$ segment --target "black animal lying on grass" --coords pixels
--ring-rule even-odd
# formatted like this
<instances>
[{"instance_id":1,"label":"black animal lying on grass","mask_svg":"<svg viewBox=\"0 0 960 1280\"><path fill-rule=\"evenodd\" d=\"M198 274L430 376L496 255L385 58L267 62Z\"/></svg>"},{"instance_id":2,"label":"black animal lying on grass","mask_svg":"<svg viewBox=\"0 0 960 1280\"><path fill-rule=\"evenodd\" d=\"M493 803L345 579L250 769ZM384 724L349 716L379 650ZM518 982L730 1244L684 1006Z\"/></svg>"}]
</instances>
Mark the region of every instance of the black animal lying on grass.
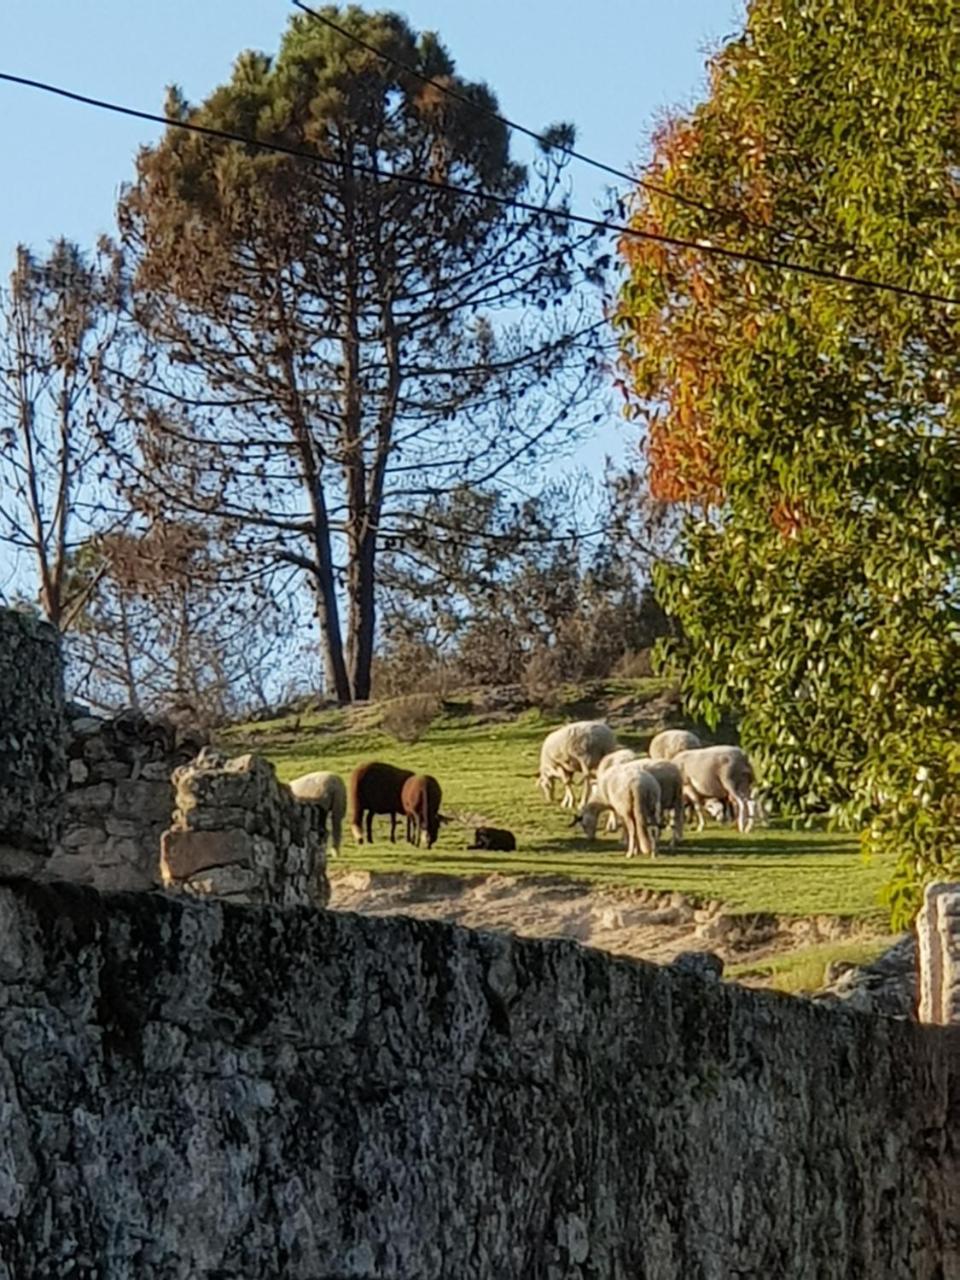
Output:
<instances>
[{"instance_id":1,"label":"black animal lying on grass","mask_svg":"<svg viewBox=\"0 0 960 1280\"><path fill-rule=\"evenodd\" d=\"M467 847L471 850L481 850L509 852L516 850L516 841L512 831L490 827L477 827L474 833L474 843Z\"/></svg>"}]
</instances>

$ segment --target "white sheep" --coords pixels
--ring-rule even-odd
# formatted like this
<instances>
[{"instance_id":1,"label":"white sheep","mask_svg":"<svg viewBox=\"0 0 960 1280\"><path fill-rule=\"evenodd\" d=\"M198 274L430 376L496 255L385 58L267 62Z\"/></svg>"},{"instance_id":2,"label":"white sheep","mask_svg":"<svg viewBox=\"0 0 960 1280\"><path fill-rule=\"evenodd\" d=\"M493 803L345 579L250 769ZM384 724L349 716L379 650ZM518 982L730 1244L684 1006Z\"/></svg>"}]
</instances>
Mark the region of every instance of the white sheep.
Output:
<instances>
[{"instance_id":1,"label":"white sheep","mask_svg":"<svg viewBox=\"0 0 960 1280\"><path fill-rule=\"evenodd\" d=\"M704 815L705 802L709 799L728 802L736 813L738 830L745 833L752 827L755 813L752 797L754 772L744 752L737 746L713 746L680 752L672 761L683 773L685 796L695 808L698 818L698 830L702 830L705 824Z\"/></svg>"},{"instance_id":2,"label":"white sheep","mask_svg":"<svg viewBox=\"0 0 960 1280\"><path fill-rule=\"evenodd\" d=\"M614 732L605 723L598 721L582 721L565 725L547 735L541 748L538 784L547 800L553 801L553 784L556 779L562 781L564 789L562 800L563 807L574 807L575 799L572 783L574 775L579 771L583 776L583 805L587 801L595 772L602 758L617 748Z\"/></svg>"},{"instance_id":3,"label":"white sheep","mask_svg":"<svg viewBox=\"0 0 960 1280\"><path fill-rule=\"evenodd\" d=\"M661 796L658 780L638 761L632 761L607 770L595 786L593 797L583 808L577 819L589 839L595 836L599 814L606 809L612 809L625 831L627 844L626 855L629 859L639 853L655 857L661 817Z\"/></svg>"},{"instance_id":4,"label":"white sheep","mask_svg":"<svg viewBox=\"0 0 960 1280\"><path fill-rule=\"evenodd\" d=\"M672 761L662 760L652 760L648 757L638 756L634 752L624 749L604 758L597 770L597 784L601 781L609 768L632 762L640 764L657 779L661 793L661 824L667 810L672 811L673 818L670 845L682 839L684 806L682 773ZM607 831L615 831L619 824L615 812L611 809L608 815ZM608 765L608 759L613 765Z\"/></svg>"},{"instance_id":5,"label":"white sheep","mask_svg":"<svg viewBox=\"0 0 960 1280\"><path fill-rule=\"evenodd\" d=\"M631 748L621 748L608 753L599 763L596 770L596 776L598 780L609 769L637 759L637 753ZM618 826L618 819L612 810L608 813L607 824L607 831L611 832L616 830Z\"/></svg>"},{"instance_id":6,"label":"white sheep","mask_svg":"<svg viewBox=\"0 0 960 1280\"><path fill-rule=\"evenodd\" d=\"M701 741L697 735L689 731L677 729L670 729L658 733L651 739L648 749L649 756L654 760L671 760L680 752L701 747Z\"/></svg>"},{"instance_id":7,"label":"white sheep","mask_svg":"<svg viewBox=\"0 0 960 1280\"><path fill-rule=\"evenodd\" d=\"M657 780L661 795L661 823L666 810L672 810L673 818L670 842L671 846L682 839L684 823L684 777L675 760L652 760L648 758L637 761Z\"/></svg>"},{"instance_id":8,"label":"white sheep","mask_svg":"<svg viewBox=\"0 0 960 1280\"><path fill-rule=\"evenodd\" d=\"M331 837L330 842L333 855L339 855L342 836L343 822L347 806L346 788L343 779L331 772L318 771L303 775L293 780L288 784L295 797L302 802L316 803L323 808L329 818Z\"/></svg>"}]
</instances>

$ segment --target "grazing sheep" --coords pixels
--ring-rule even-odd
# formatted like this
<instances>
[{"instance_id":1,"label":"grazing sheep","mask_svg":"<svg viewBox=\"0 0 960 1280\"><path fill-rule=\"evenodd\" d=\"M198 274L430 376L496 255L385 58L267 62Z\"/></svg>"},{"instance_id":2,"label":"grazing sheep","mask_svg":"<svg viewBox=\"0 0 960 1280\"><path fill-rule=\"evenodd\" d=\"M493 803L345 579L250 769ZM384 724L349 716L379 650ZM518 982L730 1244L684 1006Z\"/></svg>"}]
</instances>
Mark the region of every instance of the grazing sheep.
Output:
<instances>
[{"instance_id":1,"label":"grazing sheep","mask_svg":"<svg viewBox=\"0 0 960 1280\"><path fill-rule=\"evenodd\" d=\"M404 783L413 776L412 771L381 762L368 762L357 767L352 773L349 786L352 816L351 827L355 839L361 845L364 839L363 824L366 817L366 843L372 843L372 823L374 815L389 815L391 820L390 840L395 844L396 818L405 813L402 800L402 791Z\"/></svg>"},{"instance_id":2,"label":"grazing sheep","mask_svg":"<svg viewBox=\"0 0 960 1280\"><path fill-rule=\"evenodd\" d=\"M651 739L648 749L649 757L654 760L671 760L682 751L699 748L701 744L699 737L690 731L675 729L663 731L657 734Z\"/></svg>"},{"instance_id":3,"label":"grazing sheep","mask_svg":"<svg viewBox=\"0 0 960 1280\"><path fill-rule=\"evenodd\" d=\"M702 830L705 824L704 813L705 802L710 799L728 803L737 815L737 826L742 833L751 829L754 818L754 808L751 797L754 780L754 772L744 752L737 746L713 746L683 751L674 757L673 763L681 769L684 781L684 795L694 806L698 819L698 830Z\"/></svg>"},{"instance_id":4,"label":"grazing sheep","mask_svg":"<svg viewBox=\"0 0 960 1280\"><path fill-rule=\"evenodd\" d=\"M419 847L422 833L426 832L428 849L432 847L438 837L440 821L441 786L432 775L415 775L407 778L402 787L401 796L403 811L407 817L407 841Z\"/></svg>"},{"instance_id":5,"label":"grazing sheep","mask_svg":"<svg viewBox=\"0 0 960 1280\"><path fill-rule=\"evenodd\" d=\"M627 843L626 856L630 858L641 852L655 858L661 815L661 796L658 781L640 761L623 764L606 772L596 786L594 796L582 810L577 819L589 839L595 836L598 817L604 809L611 808L624 827Z\"/></svg>"},{"instance_id":6,"label":"grazing sheep","mask_svg":"<svg viewBox=\"0 0 960 1280\"><path fill-rule=\"evenodd\" d=\"M341 847L343 822L347 806L346 788L342 778L331 772L318 771L309 773L292 780L289 784L290 789L296 798L303 802L315 803L324 809L329 819L331 832L331 850L334 855L338 855Z\"/></svg>"},{"instance_id":7,"label":"grazing sheep","mask_svg":"<svg viewBox=\"0 0 960 1280\"><path fill-rule=\"evenodd\" d=\"M616 749L616 740L613 732L605 723L598 721L582 721L565 725L547 735L542 745L538 783L547 801L553 801L553 784L558 778L564 785L562 807L574 807L575 799L572 784L573 776L579 771L583 776L583 789L582 804L586 804L596 769L603 757Z\"/></svg>"},{"instance_id":8,"label":"grazing sheep","mask_svg":"<svg viewBox=\"0 0 960 1280\"><path fill-rule=\"evenodd\" d=\"M645 758L638 761L648 773L656 779L660 788L661 800L661 823L666 810L672 810L673 818L670 842L671 846L682 839L684 822L684 781L682 772L675 761L662 759L656 760Z\"/></svg>"},{"instance_id":9,"label":"grazing sheep","mask_svg":"<svg viewBox=\"0 0 960 1280\"><path fill-rule=\"evenodd\" d=\"M629 748L621 748L608 753L599 763L596 770L596 776L597 780L610 769L637 759L637 753ZM616 830L618 826L618 819L612 810L608 813L607 824L607 831L611 832Z\"/></svg>"},{"instance_id":10,"label":"grazing sheep","mask_svg":"<svg viewBox=\"0 0 960 1280\"><path fill-rule=\"evenodd\" d=\"M477 827L474 833L474 843L466 847L472 850L482 850L511 852L516 850L516 840L514 835L510 830L487 827Z\"/></svg>"}]
</instances>

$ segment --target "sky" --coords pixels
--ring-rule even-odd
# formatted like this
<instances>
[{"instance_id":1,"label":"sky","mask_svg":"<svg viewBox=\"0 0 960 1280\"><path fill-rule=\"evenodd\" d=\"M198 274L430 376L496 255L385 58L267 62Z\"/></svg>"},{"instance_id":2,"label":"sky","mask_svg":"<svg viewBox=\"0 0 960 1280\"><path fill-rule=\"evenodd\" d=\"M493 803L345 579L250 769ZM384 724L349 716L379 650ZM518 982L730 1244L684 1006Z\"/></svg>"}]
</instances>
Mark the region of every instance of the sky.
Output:
<instances>
[{"instance_id":1,"label":"sky","mask_svg":"<svg viewBox=\"0 0 960 1280\"><path fill-rule=\"evenodd\" d=\"M621 169L643 159L652 126L665 109L691 105L703 95L706 52L740 28L738 0L594 0L589 5L563 0L399 0L394 6L417 29L437 30L463 75L489 83L506 115L535 130L562 119L576 124L578 149ZM161 113L167 84L176 83L191 101L201 99L226 78L238 52L252 48L274 53L292 5L277 0L0 0L0 71L51 82L87 95ZM132 177L137 147L158 137L159 128L0 82L0 280L7 276L17 242L41 250L61 234L89 247L102 232L112 232L118 188ZM615 455L626 447L620 424L612 417L564 463L600 474L607 453ZM571 168L575 209L595 214L609 178L579 163Z\"/></svg>"}]
</instances>

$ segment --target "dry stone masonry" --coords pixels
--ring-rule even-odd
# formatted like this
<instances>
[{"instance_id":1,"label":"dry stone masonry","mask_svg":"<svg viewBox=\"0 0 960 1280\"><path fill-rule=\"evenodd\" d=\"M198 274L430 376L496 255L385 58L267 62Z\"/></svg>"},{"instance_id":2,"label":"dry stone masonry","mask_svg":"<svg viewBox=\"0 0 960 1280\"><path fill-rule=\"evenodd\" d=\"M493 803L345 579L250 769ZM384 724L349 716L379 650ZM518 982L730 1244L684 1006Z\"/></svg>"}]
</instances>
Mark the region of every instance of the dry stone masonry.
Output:
<instances>
[{"instance_id":1,"label":"dry stone masonry","mask_svg":"<svg viewBox=\"0 0 960 1280\"><path fill-rule=\"evenodd\" d=\"M61 657L58 636L53 627L25 613L0 609L0 870L34 871L42 864L61 833L66 773Z\"/></svg>"},{"instance_id":2,"label":"dry stone masonry","mask_svg":"<svg viewBox=\"0 0 960 1280\"><path fill-rule=\"evenodd\" d=\"M324 906L329 899L329 887L326 876L326 815L319 806L297 801L286 786L278 782L273 765L254 754L230 759L206 747L194 762L175 772L176 804L172 827L163 834L160 867L163 883L169 888L199 896L224 898L250 903Z\"/></svg>"},{"instance_id":3,"label":"dry stone masonry","mask_svg":"<svg viewBox=\"0 0 960 1280\"><path fill-rule=\"evenodd\" d=\"M7 881L0 894L0 1277L91 1280L628 1280L955 1280L960 1273L960 1031L831 1010L592 951L569 941L525 941L405 918L373 919L327 911L243 907L160 894L99 895L83 887Z\"/></svg>"},{"instance_id":4,"label":"dry stone masonry","mask_svg":"<svg viewBox=\"0 0 960 1280\"><path fill-rule=\"evenodd\" d=\"M920 966L920 992L919 1017L922 1022L940 1025L960 1024L960 883L939 883L927 887L923 906L917 920L917 932Z\"/></svg>"},{"instance_id":5,"label":"dry stone masonry","mask_svg":"<svg viewBox=\"0 0 960 1280\"><path fill-rule=\"evenodd\" d=\"M129 710L109 719L96 716L77 704L67 704L66 745L68 772L65 830L49 870L56 876L92 884L97 889L145 890L160 885L160 839L171 820L174 804L173 771L192 758L206 739L204 734Z\"/></svg>"}]
</instances>

